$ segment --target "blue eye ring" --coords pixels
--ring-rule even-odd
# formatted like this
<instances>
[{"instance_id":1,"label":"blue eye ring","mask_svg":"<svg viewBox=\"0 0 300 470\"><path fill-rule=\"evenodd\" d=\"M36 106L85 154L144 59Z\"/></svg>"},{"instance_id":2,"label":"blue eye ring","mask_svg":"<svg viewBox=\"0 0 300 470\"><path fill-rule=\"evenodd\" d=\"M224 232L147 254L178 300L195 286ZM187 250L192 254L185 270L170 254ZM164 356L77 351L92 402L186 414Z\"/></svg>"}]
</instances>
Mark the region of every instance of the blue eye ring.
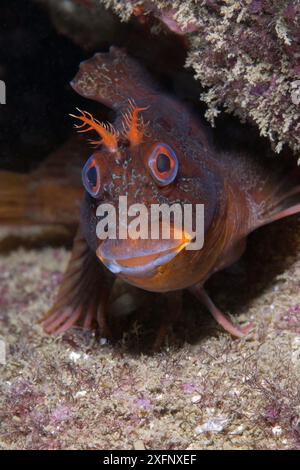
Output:
<instances>
[{"instance_id":1,"label":"blue eye ring","mask_svg":"<svg viewBox=\"0 0 300 470\"><path fill-rule=\"evenodd\" d=\"M179 165L178 160L175 153L172 148L168 145L163 143L158 143L155 147L150 156L148 160L148 164L154 179L159 186L166 186L172 183L175 179L177 175Z\"/></svg>"},{"instance_id":2,"label":"blue eye ring","mask_svg":"<svg viewBox=\"0 0 300 470\"><path fill-rule=\"evenodd\" d=\"M92 197L96 197L99 195L101 183L100 178L100 171L97 162L93 156L88 159L83 168L82 173L82 181L85 189Z\"/></svg>"}]
</instances>

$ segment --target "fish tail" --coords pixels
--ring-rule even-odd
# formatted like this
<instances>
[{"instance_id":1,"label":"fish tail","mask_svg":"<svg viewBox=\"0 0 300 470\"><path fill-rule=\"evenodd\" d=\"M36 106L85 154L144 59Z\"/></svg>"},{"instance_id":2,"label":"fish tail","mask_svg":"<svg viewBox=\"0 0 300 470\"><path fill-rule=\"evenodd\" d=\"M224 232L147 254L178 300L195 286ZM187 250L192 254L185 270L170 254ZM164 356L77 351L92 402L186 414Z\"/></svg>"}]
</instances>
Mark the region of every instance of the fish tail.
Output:
<instances>
[{"instance_id":1,"label":"fish tail","mask_svg":"<svg viewBox=\"0 0 300 470\"><path fill-rule=\"evenodd\" d=\"M12 224L24 224L29 218L29 195L28 186L29 184L27 175L9 172L3 170L0 174L0 223L9 225Z\"/></svg>"},{"instance_id":2,"label":"fish tail","mask_svg":"<svg viewBox=\"0 0 300 470\"><path fill-rule=\"evenodd\" d=\"M7 225L53 225L74 226L78 225L80 208L80 203L82 195L82 189L79 185L74 185L66 178L61 178L36 172L27 174L21 174L5 171L0 172L0 224Z\"/></svg>"}]
</instances>

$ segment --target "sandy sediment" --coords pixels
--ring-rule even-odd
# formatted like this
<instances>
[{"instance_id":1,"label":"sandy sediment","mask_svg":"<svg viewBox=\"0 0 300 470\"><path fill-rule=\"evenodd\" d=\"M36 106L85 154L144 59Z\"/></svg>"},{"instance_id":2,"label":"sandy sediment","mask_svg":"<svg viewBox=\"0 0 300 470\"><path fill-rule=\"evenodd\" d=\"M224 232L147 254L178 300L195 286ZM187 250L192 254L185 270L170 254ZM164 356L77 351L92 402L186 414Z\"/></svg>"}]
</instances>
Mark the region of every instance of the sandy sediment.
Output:
<instances>
[{"instance_id":1,"label":"sandy sediment","mask_svg":"<svg viewBox=\"0 0 300 470\"><path fill-rule=\"evenodd\" d=\"M182 316L161 353L149 354L144 346L148 336L154 335L151 320L135 317L121 339L113 345L93 333L76 329L55 337L45 336L38 322L53 300L70 254L65 248L17 249L0 256L0 310L1 338L6 347L6 364L0 365L1 381L1 430L0 445L2 449L88 449L128 449L144 447L150 449L196 449L299 448L300 305L299 282L300 261L299 246L299 221L295 218L265 228L251 237L248 249L241 261L230 270L215 276L208 286L217 304L238 323L254 322L254 332L248 339L234 340L227 334L220 331L202 308L187 295Z\"/></svg>"}]
</instances>

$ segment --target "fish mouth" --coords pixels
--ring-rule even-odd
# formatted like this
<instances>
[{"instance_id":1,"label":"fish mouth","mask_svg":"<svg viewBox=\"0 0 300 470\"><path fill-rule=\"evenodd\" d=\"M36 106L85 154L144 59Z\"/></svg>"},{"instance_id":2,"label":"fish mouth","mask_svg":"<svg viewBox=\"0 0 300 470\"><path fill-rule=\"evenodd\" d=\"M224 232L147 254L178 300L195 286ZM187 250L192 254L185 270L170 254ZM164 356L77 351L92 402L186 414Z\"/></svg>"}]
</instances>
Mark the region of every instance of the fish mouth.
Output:
<instances>
[{"instance_id":1,"label":"fish mouth","mask_svg":"<svg viewBox=\"0 0 300 470\"><path fill-rule=\"evenodd\" d=\"M140 239L136 240L104 240L97 249L96 254L103 264L113 273L117 275L121 275L127 277L151 277L160 268L166 265L176 257L191 241L191 237L186 234L181 239L156 240L144 240Z\"/></svg>"}]
</instances>

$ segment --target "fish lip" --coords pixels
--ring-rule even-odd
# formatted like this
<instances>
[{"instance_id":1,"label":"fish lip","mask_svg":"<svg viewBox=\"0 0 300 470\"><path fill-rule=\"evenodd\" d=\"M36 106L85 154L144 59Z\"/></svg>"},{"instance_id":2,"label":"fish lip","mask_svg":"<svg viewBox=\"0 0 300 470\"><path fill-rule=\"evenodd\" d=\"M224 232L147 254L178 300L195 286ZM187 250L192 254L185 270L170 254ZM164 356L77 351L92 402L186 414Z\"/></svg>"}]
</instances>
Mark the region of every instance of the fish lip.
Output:
<instances>
[{"instance_id":1,"label":"fish lip","mask_svg":"<svg viewBox=\"0 0 300 470\"><path fill-rule=\"evenodd\" d=\"M126 259L119 260L117 259L109 259L102 256L101 249L101 245L97 248L96 252L97 256L101 261L113 274L131 277L150 277L156 272L158 268L167 264L172 260L184 249L188 242L184 242L176 249L171 249L164 251L156 253L158 256L146 263L130 267L123 264L125 262L126 264Z\"/></svg>"},{"instance_id":2,"label":"fish lip","mask_svg":"<svg viewBox=\"0 0 300 470\"><path fill-rule=\"evenodd\" d=\"M111 261L100 259L110 271L114 274L120 274L130 276L139 276L150 275L156 271L158 267L165 265L174 258L178 254L175 250L161 255L154 259L154 260L144 264L139 265L132 267L125 266L121 264L118 260Z\"/></svg>"}]
</instances>

